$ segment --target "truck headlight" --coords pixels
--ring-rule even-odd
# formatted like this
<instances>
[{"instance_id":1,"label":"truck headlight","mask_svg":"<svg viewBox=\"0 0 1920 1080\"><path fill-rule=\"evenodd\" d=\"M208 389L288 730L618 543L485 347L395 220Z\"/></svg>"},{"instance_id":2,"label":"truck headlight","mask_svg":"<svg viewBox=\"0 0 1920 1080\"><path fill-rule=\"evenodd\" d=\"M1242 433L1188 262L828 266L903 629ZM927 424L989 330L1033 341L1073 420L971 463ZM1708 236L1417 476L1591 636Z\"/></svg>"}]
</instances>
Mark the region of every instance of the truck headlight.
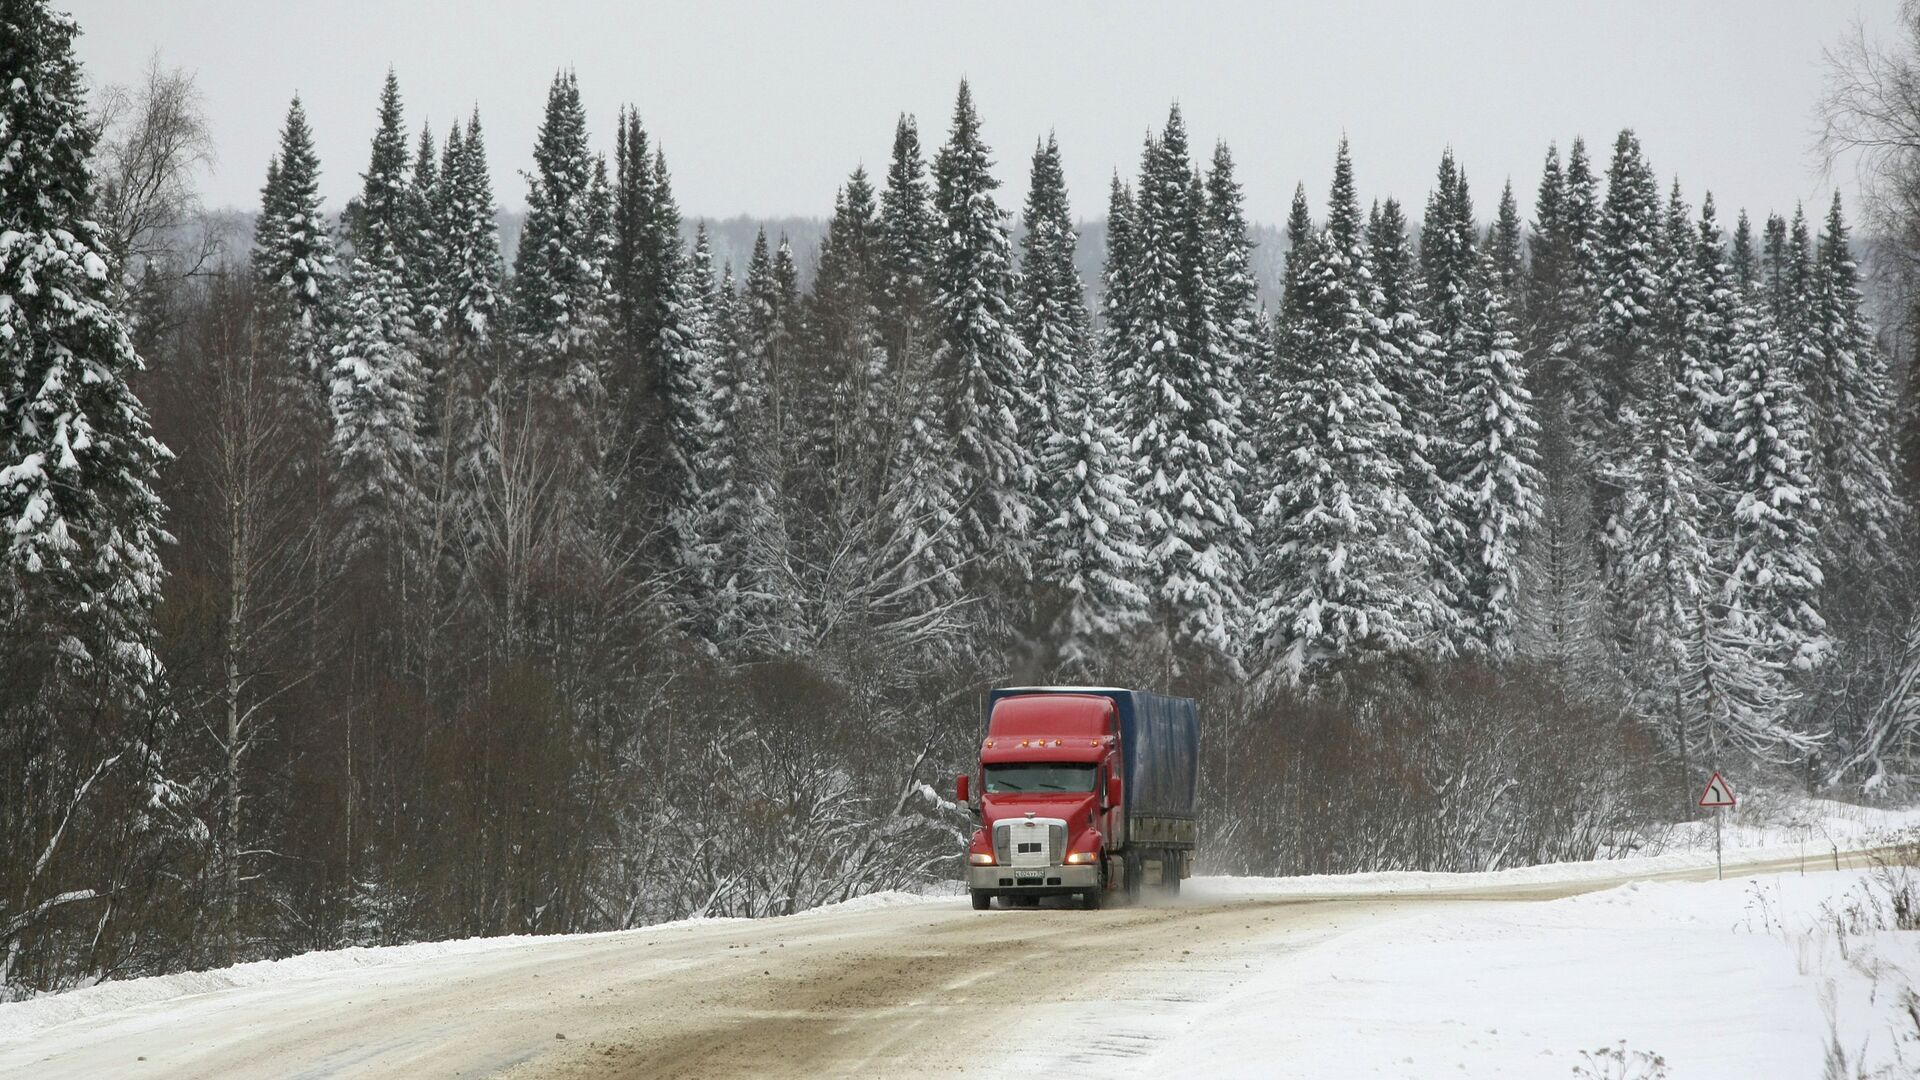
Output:
<instances>
[{"instance_id":1,"label":"truck headlight","mask_svg":"<svg viewBox=\"0 0 1920 1080\"><path fill-rule=\"evenodd\" d=\"M1068 853L1064 861L1064 865L1085 865L1094 863L1097 858L1097 853L1089 851Z\"/></svg>"},{"instance_id":2,"label":"truck headlight","mask_svg":"<svg viewBox=\"0 0 1920 1080\"><path fill-rule=\"evenodd\" d=\"M995 865L995 856L991 853L969 853L968 860L971 865L984 866L988 866Z\"/></svg>"}]
</instances>

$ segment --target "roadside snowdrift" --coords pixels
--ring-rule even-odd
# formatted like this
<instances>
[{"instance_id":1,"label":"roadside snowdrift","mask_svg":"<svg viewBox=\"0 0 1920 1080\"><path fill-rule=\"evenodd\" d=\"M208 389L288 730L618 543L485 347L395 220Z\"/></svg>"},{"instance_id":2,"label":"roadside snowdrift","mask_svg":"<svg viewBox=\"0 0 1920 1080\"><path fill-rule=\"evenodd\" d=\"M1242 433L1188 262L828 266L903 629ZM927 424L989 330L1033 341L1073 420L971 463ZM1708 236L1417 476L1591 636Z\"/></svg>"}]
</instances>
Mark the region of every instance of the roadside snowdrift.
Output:
<instances>
[{"instance_id":1,"label":"roadside snowdrift","mask_svg":"<svg viewBox=\"0 0 1920 1080\"><path fill-rule=\"evenodd\" d=\"M20 1041L50 1027L104 1013L144 1006L186 996L361 972L441 958L535 948L566 942L651 934L701 925L748 922L752 920L696 917L627 930L593 934L557 935L517 935L316 951L277 960L249 962L224 968L110 982L0 1006L0 1042ZM925 894L889 891L866 895L783 918L814 918L950 900L953 892Z\"/></svg>"},{"instance_id":2,"label":"roadside snowdrift","mask_svg":"<svg viewBox=\"0 0 1920 1080\"><path fill-rule=\"evenodd\" d=\"M1831 1040L1862 1075L1915 1075L1920 1068L1920 1030L1902 1011L1920 970L1920 932L1840 925L1884 894L1883 871L1813 872L1711 882L1642 883L1544 903L1458 906L1358 929L1265 967L1153 1055L1138 1075L1163 1074L1171 1064L1187 1075L1348 1079L1357 1076L1515 1078L1570 1075L1731 1080L1822 1076ZM1629 1069L1600 1072L1581 1055L1606 1049L1623 1053ZM1665 1061L1665 1073L1650 1066L1653 1054Z\"/></svg>"}]
</instances>

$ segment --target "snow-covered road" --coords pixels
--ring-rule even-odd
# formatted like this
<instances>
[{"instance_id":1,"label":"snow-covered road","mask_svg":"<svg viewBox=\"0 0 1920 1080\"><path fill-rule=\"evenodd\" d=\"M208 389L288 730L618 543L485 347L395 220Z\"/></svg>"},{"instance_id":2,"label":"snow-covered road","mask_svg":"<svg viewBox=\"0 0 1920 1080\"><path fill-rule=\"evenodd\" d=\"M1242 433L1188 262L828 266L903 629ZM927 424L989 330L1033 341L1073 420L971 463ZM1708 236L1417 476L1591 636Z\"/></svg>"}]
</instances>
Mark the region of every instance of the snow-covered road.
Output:
<instances>
[{"instance_id":1,"label":"snow-covered road","mask_svg":"<svg viewBox=\"0 0 1920 1080\"><path fill-rule=\"evenodd\" d=\"M1093 912L1065 909L970 911L963 899L884 896L781 920L692 922L614 934L353 950L164 980L138 980L0 1007L0 1077L643 1077L984 1075L1507 1076L1569 1075L1580 1051L1616 1041L1663 1054L1681 1077L1817 1076L1825 1031L1821 977L1781 939L1734 925L1752 906L1752 883L1661 884L1586 896L1631 881L1711 881L1713 870L1690 857L1545 867L1490 875L1394 875L1290 880L1196 879L1181 904ZM1858 877L1776 857L1746 859L1740 874L1782 875L1774 885L1826 895Z\"/></svg>"}]
</instances>

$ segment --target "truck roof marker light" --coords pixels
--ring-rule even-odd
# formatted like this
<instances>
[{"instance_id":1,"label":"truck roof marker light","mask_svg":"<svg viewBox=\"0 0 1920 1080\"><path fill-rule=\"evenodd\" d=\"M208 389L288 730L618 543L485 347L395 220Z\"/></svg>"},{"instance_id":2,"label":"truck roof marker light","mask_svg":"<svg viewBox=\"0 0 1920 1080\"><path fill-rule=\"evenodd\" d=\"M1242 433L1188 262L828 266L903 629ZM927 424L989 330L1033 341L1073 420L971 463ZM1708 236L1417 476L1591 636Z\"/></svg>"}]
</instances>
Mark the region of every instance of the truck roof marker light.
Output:
<instances>
[{"instance_id":1,"label":"truck roof marker light","mask_svg":"<svg viewBox=\"0 0 1920 1080\"><path fill-rule=\"evenodd\" d=\"M990 739L986 739L984 745L988 748L992 748L995 744L994 740Z\"/></svg>"}]
</instances>

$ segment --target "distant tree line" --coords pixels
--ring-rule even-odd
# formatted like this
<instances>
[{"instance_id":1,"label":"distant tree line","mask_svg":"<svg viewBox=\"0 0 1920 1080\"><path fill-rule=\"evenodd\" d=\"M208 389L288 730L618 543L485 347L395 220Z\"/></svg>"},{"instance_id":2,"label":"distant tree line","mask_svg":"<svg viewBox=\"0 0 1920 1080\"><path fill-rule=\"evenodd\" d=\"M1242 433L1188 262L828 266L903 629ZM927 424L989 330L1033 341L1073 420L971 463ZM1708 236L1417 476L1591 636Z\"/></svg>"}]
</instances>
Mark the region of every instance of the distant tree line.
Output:
<instances>
[{"instance_id":1,"label":"distant tree line","mask_svg":"<svg viewBox=\"0 0 1920 1080\"><path fill-rule=\"evenodd\" d=\"M1418 222L1393 198L1363 204L1344 141L1318 221L1303 185L1293 198L1277 309L1265 307L1231 151L1192 147L1177 107L1107 194L1104 265L1090 304L1057 141L1038 140L1016 235L965 83L937 151L901 116L884 176L849 175L806 279L786 240L761 234L745 267L716 266L703 226L685 234L665 155L631 107L616 116L612 159L595 153L575 76L552 82L511 264L501 248L481 117L409 138L398 81L388 74L359 195L336 215L323 205L312 131L296 97L267 171L249 259L216 269L176 225L197 208L177 184L161 213L127 206L124 164L152 125L193 120L191 86L156 68L143 109L89 117L70 46L74 25L29 2L0 19L0 523L0 714L0 983L19 991L357 942L617 928L693 913L767 915L949 874L970 822L946 787L972 755L984 687L1023 680L1136 682L1203 698L1208 863L1240 872L1467 869L1594 855L1657 811L1685 810L1706 769L1744 762L1818 785L1900 784L1920 721L1912 472L1899 448L1920 439L1912 382L1873 334L1842 208L1723 226L1711 197L1663 191L1631 130L1602 170L1579 139L1549 152L1529 222L1508 184L1483 231L1463 165L1446 153ZM158 139L177 181L211 144Z\"/></svg>"}]
</instances>

